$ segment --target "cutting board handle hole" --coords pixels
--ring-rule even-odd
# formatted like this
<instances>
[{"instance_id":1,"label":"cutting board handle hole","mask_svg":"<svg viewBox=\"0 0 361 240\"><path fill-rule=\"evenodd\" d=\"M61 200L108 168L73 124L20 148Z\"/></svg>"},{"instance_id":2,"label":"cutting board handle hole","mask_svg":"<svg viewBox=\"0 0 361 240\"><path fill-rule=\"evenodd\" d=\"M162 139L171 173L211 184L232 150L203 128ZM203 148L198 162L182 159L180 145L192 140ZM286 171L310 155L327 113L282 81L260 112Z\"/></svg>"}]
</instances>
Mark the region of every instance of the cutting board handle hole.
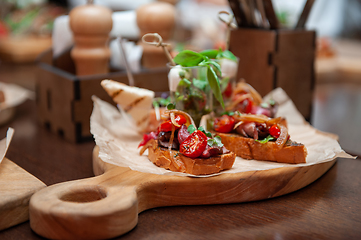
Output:
<instances>
[{"instance_id":1,"label":"cutting board handle hole","mask_svg":"<svg viewBox=\"0 0 361 240\"><path fill-rule=\"evenodd\" d=\"M103 199L107 196L107 192L102 188L98 186L90 186L84 187L84 186L80 189L76 189L69 192L60 197L60 200L69 202L84 203L97 201Z\"/></svg>"}]
</instances>

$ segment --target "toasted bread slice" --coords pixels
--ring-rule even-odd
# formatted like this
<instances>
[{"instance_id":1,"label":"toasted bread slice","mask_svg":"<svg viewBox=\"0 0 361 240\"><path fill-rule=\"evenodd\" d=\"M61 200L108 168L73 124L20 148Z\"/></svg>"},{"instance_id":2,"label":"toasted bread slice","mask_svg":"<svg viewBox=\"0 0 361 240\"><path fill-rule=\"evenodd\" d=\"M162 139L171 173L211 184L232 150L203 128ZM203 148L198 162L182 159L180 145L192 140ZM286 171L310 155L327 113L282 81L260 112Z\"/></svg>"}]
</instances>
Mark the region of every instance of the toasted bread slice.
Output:
<instances>
[{"instance_id":1,"label":"toasted bread slice","mask_svg":"<svg viewBox=\"0 0 361 240\"><path fill-rule=\"evenodd\" d=\"M238 156L242 158L247 159L263 160L272 161L284 163L305 163L306 161L307 151L306 147L302 144L290 141L289 141L280 149L275 142L260 143L256 141L252 138L243 137L237 134L231 133L222 133L216 132L221 138L224 145L227 149L233 152Z\"/></svg>"},{"instance_id":2,"label":"toasted bread slice","mask_svg":"<svg viewBox=\"0 0 361 240\"><path fill-rule=\"evenodd\" d=\"M205 159L206 158L190 158L183 155L178 151L174 150L169 151L168 149L159 146L156 140L152 139L150 142L148 149L148 159L152 162L157 166L174 171L187 173L195 175L203 175L217 173L223 170L229 169L233 166L236 156L233 152Z\"/></svg>"},{"instance_id":3,"label":"toasted bread slice","mask_svg":"<svg viewBox=\"0 0 361 240\"><path fill-rule=\"evenodd\" d=\"M114 102L120 105L134 120L140 131L144 131L147 127L149 122L149 115L152 108L152 103L155 93L151 90L135 87L129 86L125 84L116 81L110 80L102 80L101 85L112 98Z\"/></svg>"}]
</instances>

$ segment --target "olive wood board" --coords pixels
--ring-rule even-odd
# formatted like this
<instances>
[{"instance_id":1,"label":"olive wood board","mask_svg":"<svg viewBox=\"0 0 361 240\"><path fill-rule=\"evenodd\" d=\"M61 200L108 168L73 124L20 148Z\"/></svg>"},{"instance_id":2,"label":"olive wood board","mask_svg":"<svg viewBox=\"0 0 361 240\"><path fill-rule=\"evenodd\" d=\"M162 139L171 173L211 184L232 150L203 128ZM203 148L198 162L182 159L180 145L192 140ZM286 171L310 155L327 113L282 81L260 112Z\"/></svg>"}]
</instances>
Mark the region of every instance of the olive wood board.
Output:
<instances>
[{"instance_id":1,"label":"olive wood board","mask_svg":"<svg viewBox=\"0 0 361 240\"><path fill-rule=\"evenodd\" d=\"M29 218L29 201L31 196L37 191L47 186L38 179L5 157L0 164L0 230L2 230L18 224L28 220Z\"/></svg>"},{"instance_id":2,"label":"olive wood board","mask_svg":"<svg viewBox=\"0 0 361 240\"><path fill-rule=\"evenodd\" d=\"M121 167L103 162L98 156L99 147L95 146L93 153L93 168L95 177L56 184L48 187L34 194L30 201L30 227L41 236L53 239L105 239L119 236L133 229L137 225L138 214L145 210L158 207L182 205L193 205L239 203L268 199L290 193L306 186L322 176L335 163L336 159L326 162L314 165L302 167L284 167L268 170L243 172L239 173L227 173L209 177L186 177L170 175L160 175L135 171L125 167Z\"/></svg>"}]
</instances>

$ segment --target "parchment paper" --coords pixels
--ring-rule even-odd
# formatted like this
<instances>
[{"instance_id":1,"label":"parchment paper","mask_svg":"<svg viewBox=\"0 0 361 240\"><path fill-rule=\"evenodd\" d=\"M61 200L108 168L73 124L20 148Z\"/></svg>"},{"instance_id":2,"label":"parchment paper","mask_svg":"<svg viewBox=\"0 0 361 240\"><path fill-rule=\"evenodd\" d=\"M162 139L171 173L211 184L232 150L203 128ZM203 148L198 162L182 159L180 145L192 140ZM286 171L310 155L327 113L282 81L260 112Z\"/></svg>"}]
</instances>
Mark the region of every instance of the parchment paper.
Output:
<instances>
[{"instance_id":1,"label":"parchment paper","mask_svg":"<svg viewBox=\"0 0 361 240\"><path fill-rule=\"evenodd\" d=\"M0 111L5 109L14 107L22 103L26 100L35 98L35 97L34 93L17 85L13 84L9 84L1 82L0 83L0 89L4 92L5 98L5 102L1 103L0 104Z\"/></svg>"},{"instance_id":2,"label":"parchment paper","mask_svg":"<svg viewBox=\"0 0 361 240\"><path fill-rule=\"evenodd\" d=\"M6 138L2 139L0 142L0 166L1 168L1 163L5 156L11 141L14 133L14 129L13 128L9 128L7 132Z\"/></svg>"},{"instance_id":3,"label":"parchment paper","mask_svg":"<svg viewBox=\"0 0 361 240\"><path fill-rule=\"evenodd\" d=\"M189 174L174 172L158 167L148 160L146 152L143 156L139 156L139 150L137 147L142 139L141 135L137 133L127 119L122 117L122 113L118 109L94 96L93 97L94 106L90 121L91 131L99 148L99 157L104 161L118 166L127 167L137 171L158 174L185 176L195 176ZM288 164L265 161L247 160L237 157L233 167L229 169L218 174L244 172L248 171L265 170L282 167L307 166L329 161L339 157L350 158L354 158L342 150L337 140L337 136L329 133L324 133L317 130L306 122L286 93L282 89L278 88L273 91L264 98L267 99L272 98L280 104L277 115L286 117L288 122L289 132L292 140L302 143L307 147L308 155L304 164ZM214 176L212 175L207 175L200 177Z\"/></svg>"}]
</instances>

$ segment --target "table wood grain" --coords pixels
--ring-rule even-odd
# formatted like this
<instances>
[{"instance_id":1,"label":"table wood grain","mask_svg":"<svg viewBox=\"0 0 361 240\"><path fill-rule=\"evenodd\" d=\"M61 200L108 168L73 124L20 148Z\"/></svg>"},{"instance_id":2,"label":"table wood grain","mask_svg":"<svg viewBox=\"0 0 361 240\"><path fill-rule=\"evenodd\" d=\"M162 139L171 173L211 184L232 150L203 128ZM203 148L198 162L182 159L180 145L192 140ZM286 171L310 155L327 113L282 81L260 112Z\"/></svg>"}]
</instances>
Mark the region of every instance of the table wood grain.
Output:
<instances>
[{"instance_id":1,"label":"table wood grain","mask_svg":"<svg viewBox=\"0 0 361 240\"><path fill-rule=\"evenodd\" d=\"M308 186L295 192L279 197L261 201L233 204L195 206L164 207L147 210L139 214L138 224L133 230L118 239L234 239L361 239L361 159L344 159L340 158L332 168L320 178ZM35 101L29 100L17 108L15 119L0 128L0 136L5 136L7 128L11 125L16 131L8 152L7 157L30 173L37 177L47 185L94 176L92 170L92 152L95 142L89 142L78 144L73 144L52 133L38 123L36 113ZM29 221L0 232L0 239L43 239L31 230ZM356 112L360 113L360 108L356 108ZM355 111L352 105L350 111ZM17 78L11 80L16 83Z\"/></svg>"}]
</instances>

